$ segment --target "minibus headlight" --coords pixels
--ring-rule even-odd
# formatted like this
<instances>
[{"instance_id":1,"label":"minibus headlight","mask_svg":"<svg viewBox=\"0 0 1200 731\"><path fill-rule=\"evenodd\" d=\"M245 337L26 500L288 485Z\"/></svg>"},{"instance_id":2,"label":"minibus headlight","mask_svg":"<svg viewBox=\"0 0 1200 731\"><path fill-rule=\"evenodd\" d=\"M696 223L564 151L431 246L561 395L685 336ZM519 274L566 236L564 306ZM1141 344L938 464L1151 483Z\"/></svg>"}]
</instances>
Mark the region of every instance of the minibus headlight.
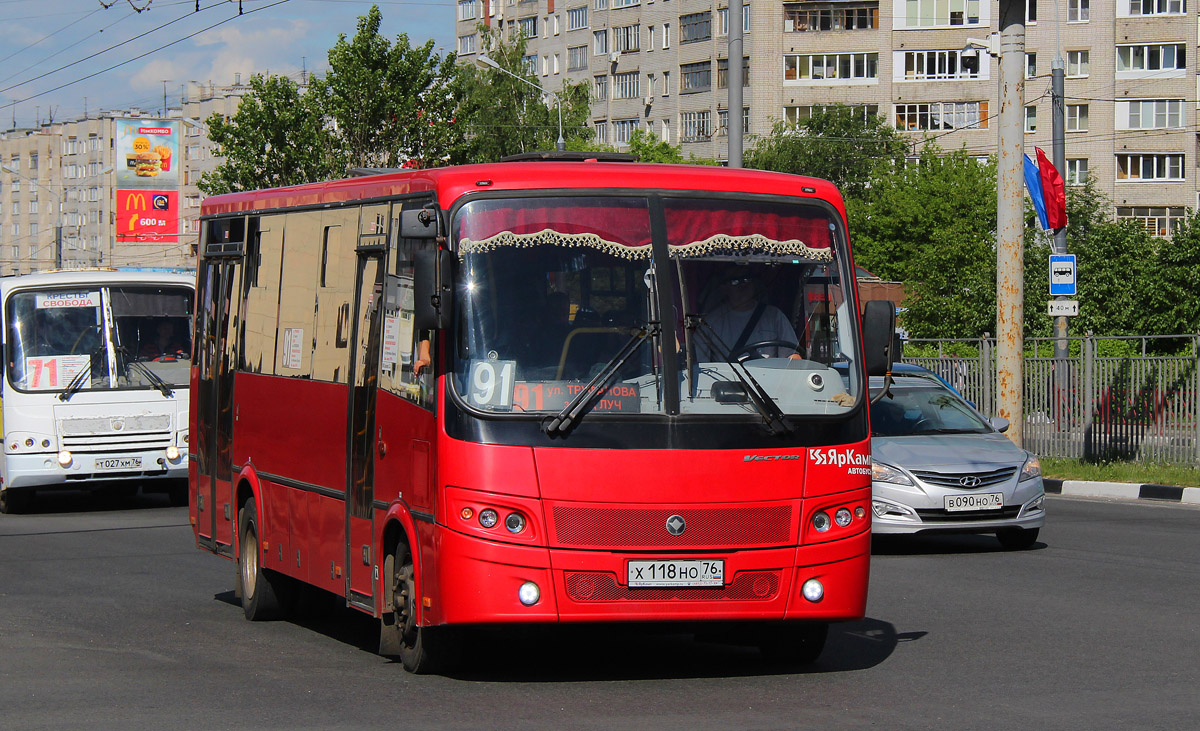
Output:
<instances>
[{"instance_id":1,"label":"minibus headlight","mask_svg":"<svg viewBox=\"0 0 1200 731\"><path fill-rule=\"evenodd\" d=\"M60 465L65 468L71 465L73 458L71 452L67 450L63 450L58 453L57 460Z\"/></svg>"},{"instance_id":2,"label":"minibus headlight","mask_svg":"<svg viewBox=\"0 0 1200 731\"><path fill-rule=\"evenodd\" d=\"M536 583L529 581L525 581L520 587L518 591L518 597L520 602L526 606L532 606L540 600L540 589Z\"/></svg>"},{"instance_id":3,"label":"minibus headlight","mask_svg":"<svg viewBox=\"0 0 1200 731\"><path fill-rule=\"evenodd\" d=\"M179 459L180 454L179 449L173 445L166 448L166 455L169 460L174 461Z\"/></svg>"},{"instance_id":4,"label":"minibus headlight","mask_svg":"<svg viewBox=\"0 0 1200 731\"><path fill-rule=\"evenodd\" d=\"M829 530L832 524L829 515L822 511L815 514L812 519L812 526L819 532L825 532Z\"/></svg>"},{"instance_id":5,"label":"minibus headlight","mask_svg":"<svg viewBox=\"0 0 1200 731\"><path fill-rule=\"evenodd\" d=\"M839 527L846 527L852 522L852 514L848 508L840 508L835 512L834 521Z\"/></svg>"},{"instance_id":6,"label":"minibus headlight","mask_svg":"<svg viewBox=\"0 0 1200 731\"><path fill-rule=\"evenodd\" d=\"M495 526L498 521L498 515L496 511L490 508L480 511L478 520L481 526L489 529Z\"/></svg>"},{"instance_id":7,"label":"minibus headlight","mask_svg":"<svg viewBox=\"0 0 1200 731\"><path fill-rule=\"evenodd\" d=\"M806 600L815 603L820 601L823 597L823 585L819 580L815 579L808 579L802 586L802 594Z\"/></svg>"},{"instance_id":8,"label":"minibus headlight","mask_svg":"<svg viewBox=\"0 0 1200 731\"><path fill-rule=\"evenodd\" d=\"M522 532L526 526L526 519L522 514L514 512L509 514L505 520L505 527L510 533L517 534Z\"/></svg>"}]
</instances>

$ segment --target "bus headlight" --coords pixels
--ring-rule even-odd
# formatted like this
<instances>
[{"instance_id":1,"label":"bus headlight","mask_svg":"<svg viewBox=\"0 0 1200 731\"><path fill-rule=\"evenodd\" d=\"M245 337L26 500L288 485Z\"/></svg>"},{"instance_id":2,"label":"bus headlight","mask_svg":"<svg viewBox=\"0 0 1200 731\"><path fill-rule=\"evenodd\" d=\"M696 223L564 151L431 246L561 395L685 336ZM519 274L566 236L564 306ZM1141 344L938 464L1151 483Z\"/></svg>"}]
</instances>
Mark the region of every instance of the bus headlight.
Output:
<instances>
[{"instance_id":1,"label":"bus headlight","mask_svg":"<svg viewBox=\"0 0 1200 731\"><path fill-rule=\"evenodd\" d=\"M58 453L57 460L61 467L65 468L71 465L73 458L69 450L63 450Z\"/></svg>"},{"instance_id":2,"label":"bus headlight","mask_svg":"<svg viewBox=\"0 0 1200 731\"><path fill-rule=\"evenodd\" d=\"M179 459L180 455L179 449L173 445L166 448L166 457L171 461L175 461Z\"/></svg>"},{"instance_id":3,"label":"bus headlight","mask_svg":"<svg viewBox=\"0 0 1200 731\"><path fill-rule=\"evenodd\" d=\"M829 515L823 511L815 514L812 519L812 524L815 530L819 532L825 532L829 530L831 526L831 521Z\"/></svg>"},{"instance_id":4,"label":"bus headlight","mask_svg":"<svg viewBox=\"0 0 1200 731\"><path fill-rule=\"evenodd\" d=\"M540 600L540 589L534 582L528 581L521 585L518 591L518 597L520 602L526 606L532 606Z\"/></svg>"},{"instance_id":5,"label":"bus headlight","mask_svg":"<svg viewBox=\"0 0 1200 731\"><path fill-rule=\"evenodd\" d=\"M819 580L815 579L808 579L802 586L802 594L806 600L815 603L822 600L824 590L823 585Z\"/></svg>"}]
</instances>

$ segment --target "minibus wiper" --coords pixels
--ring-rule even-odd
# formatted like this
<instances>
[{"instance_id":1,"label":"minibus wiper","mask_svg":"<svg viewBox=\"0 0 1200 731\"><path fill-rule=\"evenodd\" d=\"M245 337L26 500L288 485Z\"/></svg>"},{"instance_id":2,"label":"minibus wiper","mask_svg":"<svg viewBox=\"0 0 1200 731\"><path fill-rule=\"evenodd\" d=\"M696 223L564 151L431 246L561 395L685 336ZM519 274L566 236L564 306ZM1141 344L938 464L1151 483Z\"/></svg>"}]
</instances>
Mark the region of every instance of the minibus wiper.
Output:
<instances>
[{"instance_id":1,"label":"minibus wiper","mask_svg":"<svg viewBox=\"0 0 1200 731\"><path fill-rule=\"evenodd\" d=\"M629 359L641 344L649 338L656 336L659 331L659 323L653 322L633 331L630 338L622 347L562 410L543 424L543 430L548 436L567 432L573 424L577 422L591 404L604 390L620 369Z\"/></svg>"},{"instance_id":2,"label":"minibus wiper","mask_svg":"<svg viewBox=\"0 0 1200 731\"><path fill-rule=\"evenodd\" d=\"M87 365L79 371L59 394L58 397L60 401L67 402L82 386L85 379L91 372L91 360L89 356L89 361Z\"/></svg>"},{"instance_id":3,"label":"minibus wiper","mask_svg":"<svg viewBox=\"0 0 1200 731\"><path fill-rule=\"evenodd\" d=\"M118 351L125 355L127 363L135 368L149 380L154 388L160 392L163 396L168 398L173 395L173 391L167 383L159 376L141 362L130 357L127 349L123 346L118 346Z\"/></svg>"},{"instance_id":4,"label":"minibus wiper","mask_svg":"<svg viewBox=\"0 0 1200 731\"><path fill-rule=\"evenodd\" d=\"M699 315L687 315L685 319L685 327L694 331L702 338L711 352L726 361L734 375L741 383L750 402L763 418L766 426L774 434L791 434L795 428L769 394L753 377L744 364L732 357L710 324Z\"/></svg>"}]
</instances>

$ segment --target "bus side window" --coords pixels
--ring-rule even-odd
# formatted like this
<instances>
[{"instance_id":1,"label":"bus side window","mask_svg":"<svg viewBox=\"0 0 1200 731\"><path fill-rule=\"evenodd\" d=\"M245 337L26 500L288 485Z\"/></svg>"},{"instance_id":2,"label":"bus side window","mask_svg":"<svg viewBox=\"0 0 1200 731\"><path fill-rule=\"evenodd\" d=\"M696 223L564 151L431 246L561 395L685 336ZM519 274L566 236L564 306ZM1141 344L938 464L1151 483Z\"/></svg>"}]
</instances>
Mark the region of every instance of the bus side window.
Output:
<instances>
[{"instance_id":1,"label":"bus side window","mask_svg":"<svg viewBox=\"0 0 1200 731\"><path fill-rule=\"evenodd\" d=\"M431 361L435 352L432 332L418 332L414 328L413 260L417 246L431 246L430 242L411 239L397 239L393 242L391 271L387 276L380 386L429 410L436 407L436 364Z\"/></svg>"}]
</instances>

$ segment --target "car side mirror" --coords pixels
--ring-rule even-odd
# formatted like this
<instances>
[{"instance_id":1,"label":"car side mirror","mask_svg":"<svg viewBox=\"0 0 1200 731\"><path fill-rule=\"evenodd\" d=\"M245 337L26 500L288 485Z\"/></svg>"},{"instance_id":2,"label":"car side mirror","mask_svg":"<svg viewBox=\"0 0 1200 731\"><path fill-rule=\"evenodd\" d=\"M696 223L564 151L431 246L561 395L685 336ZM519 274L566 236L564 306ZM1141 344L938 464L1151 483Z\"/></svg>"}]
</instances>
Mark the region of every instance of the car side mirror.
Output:
<instances>
[{"instance_id":1,"label":"car side mirror","mask_svg":"<svg viewBox=\"0 0 1200 731\"><path fill-rule=\"evenodd\" d=\"M999 432L1004 433L1010 428L1010 421L1003 417L995 416L989 418L989 423Z\"/></svg>"},{"instance_id":2,"label":"car side mirror","mask_svg":"<svg viewBox=\"0 0 1200 731\"><path fill-rule=\"evenodd\" d=\"M864 366L869 376L880 376L888 374L896 356L894 349L895 317L895 306L891 301L875 300L866 303L862 318L862 328L864 351Z\"/></svg>"}]
</instances>

